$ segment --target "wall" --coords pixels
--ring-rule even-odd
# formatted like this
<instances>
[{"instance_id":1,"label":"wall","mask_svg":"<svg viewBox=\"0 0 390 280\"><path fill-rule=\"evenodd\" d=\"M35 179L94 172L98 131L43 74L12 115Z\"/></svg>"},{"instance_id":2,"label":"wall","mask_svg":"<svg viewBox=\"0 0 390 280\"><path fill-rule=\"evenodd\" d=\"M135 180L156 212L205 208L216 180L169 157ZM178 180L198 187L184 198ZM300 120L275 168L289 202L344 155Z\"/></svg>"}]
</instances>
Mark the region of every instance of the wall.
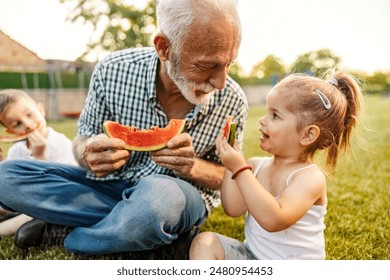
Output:
<instances>
[{"instance_id":1,"label":"wall","mask_svg":"<svg viewBox=\"0 0 390 280\"><path fill-rule=\"evenodd\" d=\"M248 102L249 106L255 106L264 105L265 103L267 93L271 90L272 86L273 85L259 85L257 86L244 86L243 89L247 97Z\"/></svg>"},{"instance_id":2,"label":"wall","mask_svg":"<svg viewBox=\"0 0 390 280\"><path fill-rule=\"evenodd\" d=\"M44 104L46 112L46 119L58 119L66 116L77 117L80 112L82 111L87 94L87 89L49 89L45 90L39 89L41 90L24 90L31 95L33 99Z\"/></svg>"}]
</instances>

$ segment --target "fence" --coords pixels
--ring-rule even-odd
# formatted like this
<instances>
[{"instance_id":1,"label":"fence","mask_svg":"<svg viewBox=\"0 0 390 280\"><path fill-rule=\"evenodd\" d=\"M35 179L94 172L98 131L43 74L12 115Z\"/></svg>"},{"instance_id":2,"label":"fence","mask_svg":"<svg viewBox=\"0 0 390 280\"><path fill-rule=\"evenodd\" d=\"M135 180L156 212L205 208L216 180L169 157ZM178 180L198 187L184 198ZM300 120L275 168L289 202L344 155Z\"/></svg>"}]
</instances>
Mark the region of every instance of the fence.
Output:
<instances>
[{"instance_id":1,"label":"fence","mask_svg":"<svg viewBox=\"0 0 390 280\"><path fill-rule=\"evenodd\" d=\"M81 111L86 97L90 78L92 72L93 64L82 64L73 62L61 61L48 61L47 65L43 66L21 65L8 65L0 64L0 89L12 88L24 90L33 97L36 101L41 102L45 105L47 119L58 119L64 117L77 117Z\"/></svg>"},{"instance_id":2,"label":"fence","mask_svg":"<svg viewBox=\"0 0 390 280\"><path fill-rule=\"evenodd\" d=\"M18 72L9 71L4 71L4 65L0 65L0 89L11 88L16 88L24 90L29 94L38 102L42 102L45 106L47 119L56 120L65 117L78 117L84 105L85 99L87 95L88 87L93 65L67 64L58 64L49 64L46 68L29 66L18 66ZM247 97L249 105L261 105L265 104L265 97L273 85L259 85L255 86L242 86Z\"/></svg>"}]
</instances>

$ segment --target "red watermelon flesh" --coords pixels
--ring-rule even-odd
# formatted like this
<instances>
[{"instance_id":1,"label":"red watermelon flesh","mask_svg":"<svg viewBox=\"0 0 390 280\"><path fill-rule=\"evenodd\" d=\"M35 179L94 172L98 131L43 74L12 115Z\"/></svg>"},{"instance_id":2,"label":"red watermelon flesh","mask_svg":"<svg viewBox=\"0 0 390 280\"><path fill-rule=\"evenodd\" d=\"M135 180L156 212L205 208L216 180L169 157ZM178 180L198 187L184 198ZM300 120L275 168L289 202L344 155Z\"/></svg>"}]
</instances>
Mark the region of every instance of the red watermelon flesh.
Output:
<instances>
[{"instance_id":1,"label":"red watermelon flesh","mask_svg":"<svg viewBox=\"0 0 390 280\"><path fill-rule=\"evenodd\" d=\"M12 131L8 129L7 129L4 131L8 133L8 135L1 135L0 133L0 144L1 142L6 143L12 143L22 141L27 139L30 133L39 128L39 124L37 124L35 128L29 132L24 134L16 134L12 133Z\"/></svg>"},{"instance_id":2,"label":"red watermelon flesh","mask_svg":"<svg viewBox=\"0 0 390 280\"><path fill-rule=\"evenodd\" d=\"M117 122L109 121L104 122L103 127L106 134L111 138L118 138L122 140L126 143L125 148L126 149L134 151L152 151L161 149L167 147L167 142L175 136L183 132L185 124L185 120L177 119L171 119L166 127L162 128L155 126L148 129L140 129L136 127L132 127L127 125L122 125Z\"/></svg>"}]
</instances>

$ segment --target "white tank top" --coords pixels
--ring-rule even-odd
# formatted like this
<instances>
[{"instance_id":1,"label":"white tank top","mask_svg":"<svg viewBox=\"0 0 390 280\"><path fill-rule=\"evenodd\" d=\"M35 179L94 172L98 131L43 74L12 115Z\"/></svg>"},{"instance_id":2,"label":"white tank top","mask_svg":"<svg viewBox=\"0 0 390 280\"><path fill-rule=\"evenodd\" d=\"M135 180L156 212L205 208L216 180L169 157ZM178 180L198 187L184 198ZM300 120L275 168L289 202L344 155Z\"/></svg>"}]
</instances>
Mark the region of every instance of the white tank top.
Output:
<instances>
[{"instance_id":1,"label":"white tank top","mask_svg":"<svg viewBox=\"0 0 390 280\"><path fill-rule=\"evenodd\" d=\"M325 259L325 247L324 232L325 226L324 221L324 217L326 213L326 205L313 205L300 220L293 225L286 229L278 232L269 232L265 230L260 226L249 212L246 214L245 233L246 241L249 247L258 259L280 260L285 259ZM310 165L293 171L286 180L286 188L291 181L296 173L300 171L316 165ZM255 177L268 158L263 158L255 169L254 173Z\"/></svg>"}]
</instances>

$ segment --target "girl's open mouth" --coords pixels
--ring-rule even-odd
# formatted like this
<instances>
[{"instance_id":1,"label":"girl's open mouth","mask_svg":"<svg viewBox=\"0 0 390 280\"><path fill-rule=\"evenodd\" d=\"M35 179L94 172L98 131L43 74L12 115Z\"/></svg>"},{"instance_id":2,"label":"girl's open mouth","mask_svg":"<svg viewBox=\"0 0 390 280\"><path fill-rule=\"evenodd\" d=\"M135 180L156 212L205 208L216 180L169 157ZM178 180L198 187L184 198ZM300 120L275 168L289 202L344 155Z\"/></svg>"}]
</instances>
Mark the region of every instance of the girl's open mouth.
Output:
<instances>
[{"instance_id":1,"label":"girl's open mouth","mask_svg":"<svg viewBox=\"0 0 390 280\"><path fill-rule=\"evenodd\" d=\"M260 135L261 133L260 138L263 139L268 139L269 137L269 135L265 133L265 132L260 129Z\"/></svg>"}]
</instances>

